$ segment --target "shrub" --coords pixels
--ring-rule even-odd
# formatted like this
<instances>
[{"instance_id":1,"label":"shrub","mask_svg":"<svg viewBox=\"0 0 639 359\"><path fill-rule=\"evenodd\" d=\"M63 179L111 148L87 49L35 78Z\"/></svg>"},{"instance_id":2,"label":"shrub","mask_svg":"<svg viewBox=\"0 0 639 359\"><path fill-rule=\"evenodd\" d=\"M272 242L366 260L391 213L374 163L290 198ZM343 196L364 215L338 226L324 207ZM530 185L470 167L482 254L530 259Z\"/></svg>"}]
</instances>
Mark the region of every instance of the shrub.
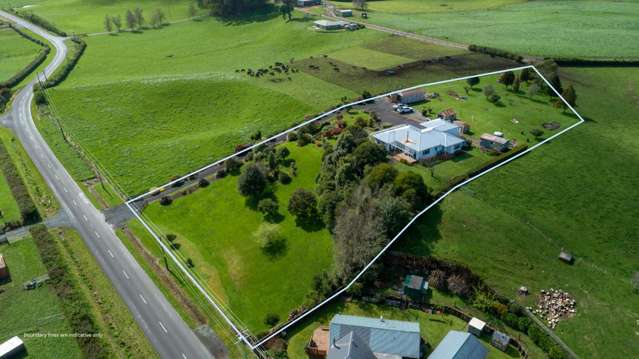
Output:
<instances>
[{"instance_id":1,"label":"shrub","mask_svg":"<svg viewBox=\"0 0 639 359\"><path fill-rule=\"evenodd\" d=\"M536 138L538 138L542 136L544 132L541 130L536 128L529 131L531 135L532 135Z\"/></svg>"},{"instance_id":2,"label":"shrub","mask_svg":"<svg viewBox=\"0 0 639 359\"><path fill-rule=\"evenodd\" d=\"M496 94L493 94L488 97L487 96L487 100L491 103L495 104L499 102L501 98L500 96Z\"/></svg>"},{"instance_id":3,"label":"shrub","mask_svg":"<svg viewBox=\"0 0 639 359\"><path fill-rule=\"evenodd\" d=\"M264 322L267 325L271 326L275 326L280 320L279 316L276 314L270 313L266 315Z\"/></svg>"},{"instance_id":4,"label":"shrub","mask_svg":"<svg viewBox=\"0 0 639 359\"><path fill-rule=\"evenodd\" d=\"M242 162L235 157L231 157L224 162L224 167L226 172L229 173L233 174L237 174L240 169L242 166Z\"/></svg>"},{"instance_id":5,"label":"shrub","mask_svg":"<svg viewBox=\"0 0 639 359\"><path fill-rule=\"evenodd\" d=\"M317 214L317 200L315 194L303 188L299 188L294 191L289 201L288 208L289 212L295 216L302 219L310 219Z\"/></svg>"},{"instance_id":6,"label":"shrub","mask_svg":"<svg viewBox=\"0 0 639 359\"><path fill-rule=\"evenodd\" d=\"M312 142L312 140L313 140L311 135L307 133L302 133L297 140L297 142L298 146L302 147Z\"/></svg>"},{"instance_id":7,"label":"shrub","mask_svg":"<svg viewBox=\"0 0 639 359\"><path fill-rule=\"evenodd\" d=\"M172 198L168 196L162 196L160 200L160 204L163 206L167 206L171 204L172 204Z\"/></svg>"},{"instance_id":8,"label":"shrub","mask_svg":"<svg viewBox=\"0 0 639 359\"><path fill-rule=\"evenodd\" d=\"M168 241L170 242L174 242L176 240L177 236L174 234L168 234L165 236Z\"/></svg>"},{"instance_id":9,"label":"shrub","mask_svg":"<svg viewBox=\"0 0 639 359\"><path fill-rule=\"evenodd\" d=\"M286 248L286 239L281 233L278 225L273 224L263 223L258 228L254 234L257 240L262 251L267 255L273 257L277 256L283 253Z\"/></svg>"},{"instance_id":10,"label":"shrub","mask_svg":"<svg viewBox=\"0 0 639 359\"><path fill-rule=\"evenodd\" d=\"M292 180L292 178L285 172L280 172L278 178L281 184L289 184Z\"/></svg>"},{"instance_id":11,"label":"shrub","mask_svg":"<svg viewBox=\"0 0 639 359\"><path fill-rule=\"evenodd\" d=\"M257 197L261 195L266 188L267 184L267 180L265 172L261 165L257 163L252 163L247 166L238 179L238 190L243 196L252 197Z\"/></svg>"},{"instance_id":12,"label":"shrub","mask_svg":"<svg viewBox=\"0 0 639 359\"><path fill-rule=\"evenodd\" d=\"M203 188L209 186L210 184L210 182L205 178L201 178L198 183L199 187Z\"/></svg>"},{"instance_id":13,"label":"shrub","mask_svg":"<svg viewBox=\"0 0 639 359\"><path fill-rule=\"evenodd\" d=\"M269 217L274 216L277 212L279 208L278 203L272 199L268 198L267 198L260 200L258 204L258 210L262 213L267 217Z\"/></svg>"},{"instance_id":14,"label":"shrub","mask_svg":"<svg viewBox=\"0 0 639 359\"><path fill-rule=\"evenodd\" d=\"M441 270L437 269L432 271L431 272L428 278L429 286L431 286L441 291L446 291L447 289L447 282L446 273Z\"/></svg>"},{"instance_id":15,"label":"shrub","mask_svg":"<svg viewBox=\"0 0 639 359\"><path fill-rule=\"evenodd\" d=\"M193 268L195 267L194 263L191 258L187 258L186 263L189 268Z\"/></svg>"},{"instance_id":16,"label":"shrub","mask_svg":"<svg viewBox=\"0 0 639 359\"><path fill-rule=\"evenodd\" d=\"M471 293L471 286L467 282L465 278L456 274L448 277L447 282L448 289L453 293L463 298L468 298Z\"/></svg>"},{"instance_id":17,"label":"shrub","mask_svg":"<svg viewBox=\"0 0 639 359\"><path fill-rule=\"evenodd\" d=\"M288 141L293 142L297 141L299 136L298 135L296 132L289 132L287 136Z\"/></svg>"}]
</instances>

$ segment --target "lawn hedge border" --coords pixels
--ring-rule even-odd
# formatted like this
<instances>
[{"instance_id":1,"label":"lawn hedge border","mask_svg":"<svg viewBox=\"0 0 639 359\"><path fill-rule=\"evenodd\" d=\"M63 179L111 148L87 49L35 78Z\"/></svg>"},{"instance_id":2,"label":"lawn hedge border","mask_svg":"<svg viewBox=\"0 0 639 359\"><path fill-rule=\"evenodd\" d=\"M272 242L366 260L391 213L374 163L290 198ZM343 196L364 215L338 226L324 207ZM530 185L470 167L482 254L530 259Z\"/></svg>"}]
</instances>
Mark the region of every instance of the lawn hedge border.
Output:
<instances>
[{"instance_id":1,"label":"lawn hedge border","mask_svg":"<svg viewBox=\"0 0 639 359\"><path fill-rule=\"evenodd\" d=\"M44 225L40 224L30 228L30 233L35 242L41 257L50 277L49 282L60 301L63 312L70 324L73 331L79 334L99 334L99 327L91 311L91 307L88 300L78 287L77 280L70 274L70 270L54 238ZM76 338L85 358L109 358L113 356L102 336L93 335L80 335Z\"/></svg>"},{"instance_id":2,"label":"lawn hedge border","mask_svg":"<svg viewBox=\"0 0 639 359\"><path fill-rule=\"evenodd\" d=\"M15 15L20 17L45 29L53 33L63 37L67 37L67 33L61 30L51 23L45 19L39 16L34 13L27 11L21 11L13 9L7 10Z\"/></svg>"},{"instance_id":3,"label":"lawn hedge border","mask_svg":"<svg viewBox=\"0 0 639 359\"><path fill-rule=\"evenodd\" d=\"M4 174L13 196L17 203L22 217L22 224L33 224L39 222L41 218L36 206L29 193L27 187L19 173L4 144L5 143L0 142L0 169Z\"/></svg>"},{"instance_id":4,"label":"lawn hedge border","mask_svg":"<svg viewBox=\"0 0 639 359\"><path fill-rule=\"evenodd\" d=\"M17 85L35 70L39 65L43 63L50 52L50 48L47 46L42 49L34 60L32 60L29 64L14 75L6 81L0 83L0 88L11 88Z\"/></svg>"},{"instance_id":5,"label":"lawn hedge border","mask_svg":"<svg viewBox=\"0 0 639 359\"><path fill-rule=\"evenodd\" d=\"M477 45L472 43L468 48L470 51L475 52L486 54L488 55L501 57L513 60L523 64L524 56L504 50L490 47Z\"/></svg>"},{"instance_id":6,"label":"lawn hedge border","mask_svg":"<svg viewBox=\"0 0 639 359\"><path fill-rule=\"evenodd\" d=\"M76 50L65 60L64 64L60 67L50 76L48 78L42 85L45 89L57 86L67 78L67 77L75 67L78 62L83 54L87 46L85 41L75 35L71 40L76 48ZM35 89L38 90L41 85L37 84Z\"/></svg>"}]
</instances>

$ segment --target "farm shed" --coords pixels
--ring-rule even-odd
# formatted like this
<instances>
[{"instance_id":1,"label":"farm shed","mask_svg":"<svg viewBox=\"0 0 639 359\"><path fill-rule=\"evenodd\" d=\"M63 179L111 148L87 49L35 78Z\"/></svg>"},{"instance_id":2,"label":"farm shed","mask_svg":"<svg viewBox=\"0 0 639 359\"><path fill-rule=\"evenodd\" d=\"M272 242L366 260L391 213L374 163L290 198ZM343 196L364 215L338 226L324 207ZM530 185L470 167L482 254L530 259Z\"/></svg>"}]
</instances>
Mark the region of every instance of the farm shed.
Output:
<instances>
[{"instance_id":1,"label":"farm shed","mask_svg":"<svg viewBox=\"0 0 639 359\"><path fill-rule=\"evenodd\" d=\"M488 351L477 338L469 333L465 333L460 331L449 331L442 341L437 346L434 350L428 357L428 359L484 359L486 356Z\"/></svg>"},{"instance_id":2,"label":"farm shed","mask_svg":"<svg viewBox=\"0 0 639 359\"><path fill-rule=\"evenodd\" d=\"M477 336L481 336L482 333L486 325L487 324L483 321L475 317L473 317L468 323L468 332L473 334Z\"/></svg>"},{"instance_id":3,"label":"farm shed","mask_svg":"<svg viewBox=\"0 0 639 359\"><path fill-rule=\"evenodd\" d=\"M317 5L321 4L319 0L297 0L296 2L296 6L301 7L308 7Z\"/></svg>"},{"instance_id":4,"label":"farm shed","mask_svg":"<svg viewBox=\"0 0 639 359\"><path fill-rule=\"evenodd\" d=\"M507 150L510 144L509 140L502 137L497 136L493 134L484 133L480 137L480 146L485 149L492 149L498 151L503 151Z\"/></svg>"},{"instance_id":5,"label":"farm shed","mask_svg":"<svg viewBox=\"0 0 639 359\"><path fill-rule=\"evenodd\" d=\"M22 340L18 337L14 336L0 345L0 359L6 359L16 357L18 353L24 350L24 344Z\"/></svg>"},{"instance_id":6,"label":"farm shed","mask_svg":"<svg viewBox=\"0 0 639 359\"><path fill-rule=\"evenodd\" d=\"M319 29L326 30L336 30L343 29L347 22L341 21L319 20L318 20L314 22L314 26Z\"/></svg>"},{"instance_id":7,"label":"farm shed","mask_svg":"<svg viewBox=\"0 0 639 359\"><path fill-rule=\"evenodd\" d=\"M341 10L337 10L336 13L338 16L345 17L352 17L353 15L352 10L348 9L339 9Z\"/></svg>"},{"instance_id":8,"label":"farm shed","mask_svg":"<svg viewBox=\"0 0 639 359\"><path fill-rule=\"evenodd\" d=\"M371 318L337 314L334 316L330 323L329 329L330 333L330 343L335 343L345 337L351 332L360 338L370 349L373 353L398 356L404 358L421 358L420 345L421 341L420 332L420 324L416 322L412 322L389 320L382 318ZM329 349L329 358L331 358L330 353L331 349Z\"/></svg>"},{"instance_id":9,"label":"farm shed","mask_svg":"<svg viewBox=\"0 0 639 359\"><path fill-rule=\"evenodd\" d=\"M424 91L422 90L412 90L408 91L404 91L397 94L397 101L403 104L409 104L413 103L422 102L426 100L426 95Z\"/></svg>"},{"instance_id":10,"label":"farm shed","mask_svg":"<svg viewBox=\"0 0 639 359\"><path fill-rule=\"evenodd\" d=\"M403 285L403 294L407 296L413 300L418 302L423 301L424 297L428 290L428 283L423 277L415 275L407 275L404 280Z\"/></svg>"},{"instance_id":11,"label":"farm shed","mask_svg":"<svg viewBox=\"0 0 639 359\"><path fill-rule=\"evenodd\" d=\"M566 251L562 250L559 255L559 259L569 264L573 264L574 260L574 256L570 253Z\"/></svg>"},{"instance_id":12,"label":"farm shed","mask_svg":"<svg viewBox=\"0 0 639 359\"><path fill-rule=\"evenodd\" d=\"M3 280L8 278L9 276L9 272L6 263L2 254L0 254L0 280Z\"/></svg>"},{"instance_id":13,"label":"farm shed","mask_svg":"<svg viewBox=\"0 0 639 359\"><path fill-rule=\"evenodd\" d=\"M457 115L455 111L451 108L449 108L438 113L438 117L447 121L454 121L457 119Z\"/></svg>"},{"instance_id":14,"label":"farm shed","mask_svg":"<svg viewBox=\"0 0 639 359\"><path fill-rule=\"evenodd\" d=\"M499 331L494 331L491 340L491 344L495 347L505 352L510 342L510 337L504 333L503 333Z\"/></svg>"}]
</instances>

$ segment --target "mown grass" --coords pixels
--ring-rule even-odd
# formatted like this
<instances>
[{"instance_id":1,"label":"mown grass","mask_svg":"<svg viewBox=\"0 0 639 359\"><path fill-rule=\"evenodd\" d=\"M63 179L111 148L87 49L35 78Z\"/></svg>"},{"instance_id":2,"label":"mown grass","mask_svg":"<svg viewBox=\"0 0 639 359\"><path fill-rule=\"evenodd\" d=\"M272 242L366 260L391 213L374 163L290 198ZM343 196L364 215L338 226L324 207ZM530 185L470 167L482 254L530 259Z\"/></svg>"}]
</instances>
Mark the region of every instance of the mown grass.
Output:
<instances>
[{"instance_id":1,"label":"mown grass","mask_svg":"<svg viewBox=\"0 0 639 359\"><path fill-rule=\"evenodd\" d=\"M639 3L632 1L535 1L507 5L508 1L499 2L495 1L462 3L457 6L449 1L444 2L452 6L442 6L439 11L430 11L437 5L433 2L407 0L370 2L369 22L422 34L461 42L501 48L518 53L547 56L602 58L639 58L639 51L637 47L629 46L639 35L635 20L639 15Z\"/></svg>"},{"instance_id":2,"label":"mown grass","mask_svg":"<svg viewBox=\"0 0 639 359\"><path fill-rule=\"evenodd\" d=\"M383 317L384 319L416 322L420 324L420 336L432 350L436 347L450 330L465 331L468 323L452 315L446 314L430 314L414 309L402 310L398 308L361 302L335 302L328 305L306 319L288 335L288 354L291 359L303 359L308 357L304 350L315 329L321 326L328 326L334 315L343 314L375 318ZM481 338L482 344L488 351L488 358L496 359L507 358L516 358L520 356L511 350L507 353L502 352L492 346L486 338Z\"/></svg>"},{"instance_id":3,"label":"mown grass","mask_svg":"<svg viewBox=\"0 0 639 359\"><path fill-rule=\"evenodd\" d=\"M326 229L305 229L297 225L295 219L287 210L288 200L296 188L314 189L316 176L321 160L321 149L311 144L301 148L294 144L286 144L297 164L298 174L289 185L275 184L274 194L279 204L279 212L282 216L276 223L286 240L285 249L278 256L270 256L263 253L254 235L260 225L265 222L261 213L251 208L246 199L240 195L237 189L237 176L231 176L215 181L208 187L176 200L169 206L164 207L154 202L143 213L165 233L177 234L181 252L194 261L196 271L212 291L227 304L231 311L255 333L270 328L263 322L268 313L277 314L284 321L289 312L303 303L306 294L310 292L313 276L332 267L332 239Z\"/></svg>"},{"instance_id":4,"label":"mown grass","mask_svg":"<svg viewBox=\"0 0 639 359\"><path fill-rule=\"evenodd\" d=\"M74 337L46 337L46 333L59 334L69 334L73 332L64 315L57 297L52 288L46 284L39 288L27 291L22 288L23 283L33 278L48 273L41 260L37 249L31 236L20 241L7 245L1 245L0 249L10 270L11 281L0 285L4 292L0 294L0 317L2 321L0 328L0 343L14 336L19 336L25 343L28 357L39 358L62 358L81 357L81 351ZM45 337L25 336L25 334L31 334L44 333Z\"/></svg>"},{"instance_id":5,"label":"mown grass","mask_svg":"<svg viewBox=\"0 0 639 359\"><path fill-rule=\"evenodd\" d=\"M21 220L21 216L20 211L16 202L13 196L10 188L1 170L0 172L0 229L6 223L10 222L19 221Z\"/></svg>"},{"instance_id":6,"label":"mown grass","mask_svg":"<svg viewBox=\"0 0 639 359\"><path fill-rule=\"evenodd\" d=\"M548 144L502 168L486 175L444 200L438 209L426 215L398 246L402 250L465 263L504 295L514 298L518 286L525 285L534 293L545 288L563 288L577 299L577 315L560 323L555 332L580 356L596 358L625 358L639 356L639 346L636 340L636 322L639 318L639 296L633 292L630 279L635 271L639 248L635 239L639 234L635 225L638 211L635 173L639 173L636 141L638 134L632 115L639 107L639 70L635 68L573 68L564 70L564 81L574 83L579 96L578 109L589 121ZM561 263L556 257L562 248L576 255L576 263L572 266ZM534 294L523 302L530 305L534 302Z\"/></svg>"},{"instance_id":7,"label":"mown grass","mask_svg":"<svg viewBox=\"0 0 639 359\"><path fill-rule=\"evenodd\" d=\"M458 11L483 10L511 4L525 2L524 0L458 0L436 1L410 0L384 0L382 1L371 1L367 4L369 13L386 12L409 15L413 14L430 13L440 13ZM351 1L334 1L333 3L342 8L353 8Z\"/></svg>"},{"instance_id":8,"label":"mown grass","mask_svg":"<svg viewBox=\"0 0 639 359\"><path fill-rule=\"evenodd\" d=\"M34 60L42 48L34 43L24 38L12 29L0 27L0 82L7 80L13 76Z\"/></svg>"}]
</instances>

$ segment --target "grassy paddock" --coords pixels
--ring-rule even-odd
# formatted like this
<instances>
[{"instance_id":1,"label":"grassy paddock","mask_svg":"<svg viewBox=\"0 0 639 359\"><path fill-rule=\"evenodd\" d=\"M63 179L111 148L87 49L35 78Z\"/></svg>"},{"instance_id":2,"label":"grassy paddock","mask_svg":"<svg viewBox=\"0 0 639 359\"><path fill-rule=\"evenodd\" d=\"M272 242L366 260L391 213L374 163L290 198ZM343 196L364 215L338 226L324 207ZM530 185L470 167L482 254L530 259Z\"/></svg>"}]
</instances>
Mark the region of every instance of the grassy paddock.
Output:
<instances>
[{"instance_id":1,"label":"grassy paddock","mask_svg":"<svg viewBox=\"0 0 639 359\"><path fill-rule=\"evenodd\" d=\"M0 83L7 80L13 76L34 60L42 48L34 43L26 39L21 36L11 28L4 28L0 27Z\"/></svg>"},{"instance_id":2,"label":"grassy paddock","mask_svg":"<svg viewBox=\"0 0 639 359\"><path fill-rule=\"evenodd\" d=\"M635 187L635 173L639 173L638 153L636 143L639 134L629 113L636 112L639 70L626 68L575 68L563 70L564 82L574 83L579 97L577 110L588 119L586 123L522 158L481 178L444 200L437 210L427 214L399 244L398 249L425 255L432 255L466 264L504 295L515 298L516 288L525 284L533 293L552 287L565 289L577 299L577 316L560 323L555 332L581 356L597 358L625 358L639 356L639 346L635 340L636 322L639 318L639 296L632 291L630 279L635 271L639 248L632 238L636 238L637 194L627 189ZM576 263L570 267L558 261L557 256L562 247L576 255ZM534 295L523 301L528 305L534 303Z\"/></svg>"}]
</instances>

